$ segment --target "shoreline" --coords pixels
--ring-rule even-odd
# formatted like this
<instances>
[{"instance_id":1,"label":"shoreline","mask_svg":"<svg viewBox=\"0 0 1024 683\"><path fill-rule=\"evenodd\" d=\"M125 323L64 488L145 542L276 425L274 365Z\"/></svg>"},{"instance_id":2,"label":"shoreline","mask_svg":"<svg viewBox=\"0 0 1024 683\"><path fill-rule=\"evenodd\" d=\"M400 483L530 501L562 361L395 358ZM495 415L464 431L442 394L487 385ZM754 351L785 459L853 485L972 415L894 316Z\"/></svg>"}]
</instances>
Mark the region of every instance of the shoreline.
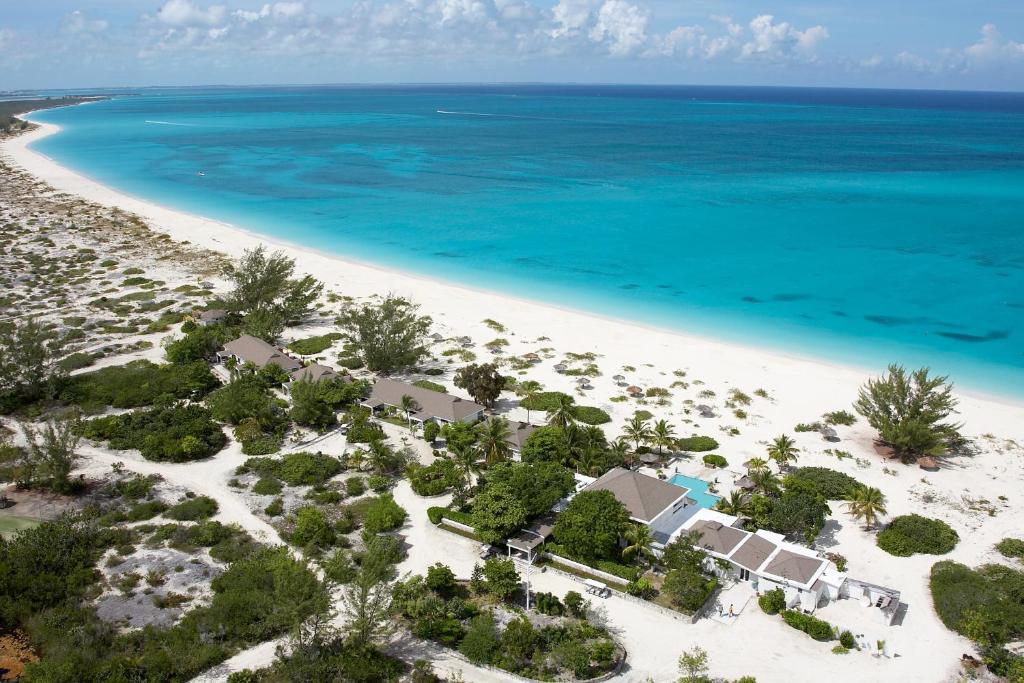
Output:
<instances>
[{"instance_id":1,"label":"shoreline","mask_svg":"<svg viewBox=\"0 0 1024 683\"><path fill-rule=\"evenodd\" d=\"M59 125L32 121L37 128L2 142L0 148L10 162L62 192L139 215L148 221L154 231L237 258L246 249L261 244L283 250L296 260L297 268L322 280L327 288L362 297L391 291L414 300L434 321L465 335L467 327L479 326L484 318L497 319L512 330L551 337L578 337L583 339L560 347L595 346L594 351L611 358L606 344L625 345L633 356L662 356L670 348L690 366L698 366L702 373L723 364L734 372L714 372L715 377L748 383L759 374L810 377L818 384L859 387L868 377L882 373L885 367L869 368L791 352L777 347L749 346L730 341L687 334L676 330L473 287L423 275L385 267L290 243L280 238L262 236L235 225L162 206L109 187L64 166L28 146L60 131ZM953 378L959 398L1015 409L1024 409L1024 398L963 387ZM653 363L666 369L679 363ZM33 112L22 115L27 121ZM597 348L594 339L603 341ZM644 353L656 349L662 353Z\"/></svg>"}]
</instances>

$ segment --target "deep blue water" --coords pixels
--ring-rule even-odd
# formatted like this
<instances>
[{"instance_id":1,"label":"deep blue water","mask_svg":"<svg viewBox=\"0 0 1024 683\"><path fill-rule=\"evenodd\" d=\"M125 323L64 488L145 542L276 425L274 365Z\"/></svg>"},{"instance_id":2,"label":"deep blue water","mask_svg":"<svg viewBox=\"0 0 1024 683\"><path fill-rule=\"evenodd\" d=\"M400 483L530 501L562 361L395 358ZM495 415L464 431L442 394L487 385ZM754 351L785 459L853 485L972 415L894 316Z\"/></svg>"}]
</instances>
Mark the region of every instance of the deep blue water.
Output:
<instances>
[{"instance_id":1,"label":"deep blue water","mask_svg":"<svg viewBox=\"0 0 1024 683\"><path fill-rule=\"evenodd\" d=\"M148 90L98 104L41 113L33 118L60 124L65 132L37 143L38 150L110 186L166 205L224 220L266 235L364 260L476 286L753 345L767 345L873 367L892 361L929 365L972 388L1024 396L1024 94L761 88L579 86L438 86Z\"/></svg>"}]
</instances>

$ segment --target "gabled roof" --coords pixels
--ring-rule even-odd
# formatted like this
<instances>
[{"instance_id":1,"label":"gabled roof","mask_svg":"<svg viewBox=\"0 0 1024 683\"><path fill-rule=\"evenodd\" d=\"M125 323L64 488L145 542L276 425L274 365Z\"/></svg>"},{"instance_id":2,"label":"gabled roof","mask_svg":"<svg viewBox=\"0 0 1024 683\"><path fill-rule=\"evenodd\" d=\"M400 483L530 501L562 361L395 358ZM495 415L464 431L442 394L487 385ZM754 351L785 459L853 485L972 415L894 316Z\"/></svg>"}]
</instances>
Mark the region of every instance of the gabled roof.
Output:
<instances>
[{"instance_id":1,"label":"gabled roof","mask_svg":"<svg viewBox=\"0 0 1024 683\"><path fill-rule=\"evenodd\" d=\"M747 569L756 572L770 555L776 550L777 546L769 540L755 534L749 534L746 541L733 552L729 559Z\"/></svg>"},{"instance_id":2,"label":"gabled roof","mask_svg":"<svg viewBox=\"0 0 1024 683\"><path fill-rule=\"evenodd\" d=\"M338 378L349 379L347 376L340 375L331 367L315 363L309 365L290 372L291 380L296 381L306 379L313 382L317 382L321 380L329 380Z\"/></svg>"},{"instance_id":3,"label":"gabled roof","mask_svg":"<svg viewBox=\"0 0 1024 683\"><path fill-rule=\"evenodd\" d=\"M373 386L369 400L397 407L401 406L403 396L410 396L416 403L415 412L419 415L451 422L457 422L483 411L484 407L470 400L446 393L434 391L391 379L379 379Z\"/></svg>"},{"instance_id":4,"label":"gabled roof","mask_svg":"<svg viewBox=\"0 0 1024 683\"><path fill-rule=\"evenodd\" d=\"M525 442L534 431L538 428L532 424L521 422L513 422L509 424L510 429L510 433L507 440L510 446L516 451L521 451L522 447Z\"/></svg>"},{"instance_id":5,"label":"gabled roof","mask_svg":"<svg viewBox=\"0 0 1024 683\"><path fill-rule=\"evenodd\" d=\"M650 523L663 512L686 495L687 489L669 483L662 480L622 468L614 468L586 487L586 491L606 490L612 493L625 507L633 519L646 523Z\"/></svg>"},{"instance_id":6,"label":"gabled roof","mask_svg":"<svg viewBox=\"0 0 1024 683\"><path fill-rule=\"evenodd\" d=\"M288 356L278 349L259 338L248 335L243 335L238 338L227 343L224 347L225 352L235 356L245 362L253 362L258 368L262 368L269 364L277 365L288 371L292 371L302 367L301 362Z\"/></svg>"},{"instance_id":7,"label":"gabled roof","mask_svg":"<svg viewBox=\"0 0 1024 683\"><path fill-rule=\"evenodd\" d=\"M708 520L700 520L689 529L700 534L699 546L726 557L744 540L748 532L729 526L723 525L720 521Z\"/></svg>"},{"instance_id":8,"label":"gabled roof","mask_svg":"<svg viewBox=\"0 0 1024 683\"><path fill-rule=\"evenodd\" d=\"M807 584L816 579L826 564L825 560L796 553L786 549L781 549L764 568L762 572L787 579L800 584Z\"/></svg>"}]
</instances>

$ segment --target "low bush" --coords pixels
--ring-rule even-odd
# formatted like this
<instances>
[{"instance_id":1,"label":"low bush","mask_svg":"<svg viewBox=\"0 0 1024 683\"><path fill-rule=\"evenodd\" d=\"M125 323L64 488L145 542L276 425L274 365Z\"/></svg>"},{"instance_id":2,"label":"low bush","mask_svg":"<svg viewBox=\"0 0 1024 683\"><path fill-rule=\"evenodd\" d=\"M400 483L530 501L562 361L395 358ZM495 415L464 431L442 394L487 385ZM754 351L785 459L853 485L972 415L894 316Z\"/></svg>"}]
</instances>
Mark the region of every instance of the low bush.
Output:
<instances>
[{"instance_id":1,"label":"low bush","mask_svg":"<svg viewBox=\"0 0 1024 683\"><path fill-rule=\"evenodd\" d=\"M284 510L283 499L279 497L274 499L264 510L265 514L271 517L275 517L281 515Z\"/></svg>"},{"instance_id":2,"label":"low bush","mask_svg":"<svg viewBox=\"0 0 1024 683\"><path fill-rule=\"evenodd\" d=\"M945 554L953 550L959 540L958 533L943 521L913 514L896 517L877 536L877 546L892 555L904 557L917 553L939 555Z\"/></svg>"},{"instance_id":3,"label":"low bush","mask_svg":"<svg viewBox=\"0 0 1024 683\"><path fill-rule=\"evenodd\" d=\"M179 521L192 521L206 519L217 513L219 507L217 501L207 496L200 496L193 498L189 498L177 504L166 511L165 517Z\"/></svg>"},{"instance_id":4,"label":"low bush","mask_svg":"<svg viewBox=\"0 0 1024 683\"><path fill-rule=\"evenodd\" d=\"M443 385L424 379L423 379L412 382L412 385L421 388L440 393L446 393L446 389Z\"/></svg>"},{"instance_id":5,"label":"low bush","mask_svg":"<svg viewBox=\"0 0 1024 683\"><path fill-rule=\"evenodd\" d=\"M816 640L821 641L829 641L834 639L833 627L828 622L806 614L793 610L783 610L781 613L783 619L787 624L796 629L806 633Z\"/></svg>"},{"instance_id":6,"label":"low bush","mask_svg":"<svg viewBox=\"0 0 1024 683\"><path fill-rule=\"evenodd\" d=\"M758 603L763 612L767 614L777 614L785 608L785 596L784 592L780 587L766 592L758 598Z\"/></svg>"},{"instance_id":7,"label":"low bush","mask_svg":"<svg viewBox=\"0 0 1024 683\"><path fill-rule=\"evenodd\" d=\"M407 473L413 491L422 496L434 496L447 492L459 482L461 477L453 461L444 459L438 459L427 466L411 466Z\"/></svg>"},{"instance_id":8,"label":"low bush","mask_svg":"<svg viewBox=\"0 0 1024 683\"><path fill-rule=\"evenodd\" d=\"M253 493L261 495L275 495L281 493L283 486L280 480L274 477L261 477L252 488Z\"/></svg>"},{"instance_id":9,"label":"low bush","mask_svg":"<svg viewBox=\"0 0 1024 683\"><path fill-rule=\"evenodd\" d=\"M69 372L75 370L91 366L95 363L95 357L88 353L77 352L69 355L58 362L58 366L65 371Z\"/></svg>"},{"instance_id":10,"label":"low bush","mask_svg":"<svg viewBox=\"0 0 1024 683\"><path fill-rule=\"evenodd\" d=\"M350 370L356 370L362 368L364 365L363 361L357 357L339 357L338 363L343 367Z\"/></svg>"},{"instance_id":11,"label":"low bush","mask_svg":"<svg viewBox=\"0 0 1024 683\"><path fill-rule=\"evenodd\" d=\"M111 448L118 450L138 449L146 459L158 461L182 462L206 458L221 450L227 443L227 438L220 426L213 421L208 410L200 405L179 403L130 413L93 419L81 424L82 436L97 441L108 441Z\"/></svg>"},{"instance_id":12,"label":"low bush","mask_svg":"<svg viewBox=\"0 0 1024 683\"><path fill-rule=\"evenodd\" d=\"M313 485L323 483L340 473L343 469L341 462L337 458L319 453L298 452L288 454L283 457L278 475L282 481L291 486Z\"/></svg>"},{"instance_id":13,"label":"low bush","mask_svg":"<svg viewBox=\"0 0 1024 683\"><path fill-rule=\"evenodd\" d=\"M607 412L599 408L590 406L576 406L573 411L575 416L578 421L589 425L598 425L608 423L611 419Z\"/></svg>"},{"instance_id":14,"label":"low bush","mask_svg":"<svg viewBox=\"0 0 1024 683\"><path fill-rule=\"evenodd\" d=\"M935 610L946 627L985 645L1000 645L1024 637L1024 600L1021 596L1021 588L1024 584L1024 572L1003 565L991 564L974 569L949 560L936 562L931 568L929 584Z\"/></svg>"},{"instance_id":15,"label":"low bush","mask_svg":"<svg viewBox=\"0 0 1024 683\"><path fill-rule=\"evenodd\" d=\"M708 454L703 456L703 463L712 467L723 468L727 466L728 462L726 458L720 455L714 454Z\"/></svg>"},{"instance_id":16,"label":"low bush","mask_svg":"<svg viewBox=\"0 0 1024 683\"><path fill-rule=\"evenodd\" d=\"M843 630L839 637L840 644L845 648L849 650L856 648L856 641L854 636L849 630Z\"/></svg>"},{"instance_id":17,"label":"low bush","mask_svg":"<svg viewBox=\"0 0 1024 683\"><path fill-rule=\"evenodd\" d=\"M161 501L147 501L134 506L126 513L125 517L126 521L133 522L148 520L166 511L168 506Z\"/></svg>"},{"instance_id":18,"label":"low bush","mask_svg":"<svg viewBox=\"0 0 1024 683\"><path fill-rule=\"evenodd\" d=\"M565 396L574 402L573 397L561 392L553 391L547 392L539 392L530 397L525 398L520 402L520 406L532 411L545 412L551 411L557 407L559 402L559 398Z\"/></svg>"},{"instance_id":19,"label":"low bush","mask_svg":"<svg viewBox=\"0 0 1024 683\"><path fill-rule=\"evenodd\" d=\"M1021 559L1024 558L1024 539L1010 538L1004 538L995 547L1004 557Z\"/></svg>"},{"instance_id":20,"label":"low bush","mask_svg":"<svg viewBox=\"0 0 1024 683\"><path fill-rule=\"evenodd\" d=\"M366 490L366 485L365 481L362 477L357 476L347 479L345 482L346 493L351 497L356 497L362 495Z\"/></svg>"},{"instance_id":21,"label":"low bush","mask_svg":"<svg viewBox=\"0 0 1024 683\"><path fill-rule=\"evenodd\" d=\"M806 482L811 485L827 500L835 500L848 499L856 489L864 485L853 477L842 472L823 467L801 467L793 470L785 477L785 482L796 481Z\"/></svg>"},{"instance_id":22,"label":"low bush","mask_svg":"<svg viewBox=\"0 0 1024 683\"><path fill-rule=\"evenodd\" d=\"M363 525L365 530L370 533L375 534L399 528L408 516L406 510L396 503L391 495L382 495L372 500L365 509L363 519Z\"/></svg>"},{"instance_id":23,"label":"low bush","mask_svg":"<svg viewBox=\"0 0 1024 683\"><path fill-rule=\"evenodd\" d=\"M145 360L136 360L125 365L108 367L92 372L81 374L70 378L59 396L62 401L92 409L108 406L119 408L132 408L153 405L158 399L167 400L201 397L221 384L205 362L200 361L184 364L157 365Z\"/></svg>"},{"instance_id":24,"label":"low bush","mask_svg":"<svg viewBox=\"0 0 1024 683\"><path fill-rule=\"evenodd\" d=\"M312 355L321 353L326 350L336 341L340 340L344 336L339 333L329 333L324 335L307 337L290 342L286 347L297 355Z\"/></svg>"},{"instance_id":25,"label":"low bush","mask_svg":"<svg viewBox=\"0 0 1024 683\"><path fill-rule=\"evenodd\" d=\"M367 484L371 490L377 493L383 493L392 488L393 480L385 475L374 474L367 477Z\"/></svg>"},{"instance_id":26,"label":"low bush","mask_svg":"<svg viewBox=\"0 0 1024 683\"><path fill-rule=\"evenodd\" d=\"M711 451L717 449L719 445L715 439L707 436L695 436L682 438L677 440L677 446L680 450L692 452L702 452Z\"/></svg>"}]
</instances>

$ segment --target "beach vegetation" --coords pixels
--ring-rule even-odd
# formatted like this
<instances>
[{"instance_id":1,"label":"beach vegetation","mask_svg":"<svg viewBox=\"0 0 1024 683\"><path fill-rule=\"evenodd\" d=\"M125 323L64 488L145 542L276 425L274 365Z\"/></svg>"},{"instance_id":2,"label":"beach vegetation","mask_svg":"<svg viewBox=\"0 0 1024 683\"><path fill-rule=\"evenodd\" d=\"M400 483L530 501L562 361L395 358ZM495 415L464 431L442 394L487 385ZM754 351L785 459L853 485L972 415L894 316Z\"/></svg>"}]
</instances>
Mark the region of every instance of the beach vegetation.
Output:
<instances>
[{"instance_id":1,"label":"beach vegetation","mask_svg":"<svg viewBox=\"0 0 1024 683\"><path fill-rule=\"evenodd\" d=\"M946 376L931 376L928 367L909 372L901 365L891 364L883 376L868 381L861 389L854 407L878 433L879 441L892 449L901 458L912 461L923 456L942 456L951 446L961 442L960 424L947 419L956 412L957 400L952 393L952 385Z\"/></svg>"},{"instance_id":2,"label":"beach vegetation","mask_svg":"<svg viewBox=\"0 0 1024 683\"><path fill-rule=\"evenodd\" d=\"M92 440L109 442L109 446L116 450L137 449L147 460L180 462L206 458L220 451L227 443L227 438L218 424L214 422L208 409L198 404L185 404L179 402L124 414L96 418L83 422L81 428L83 436Z\"/></svg>"},{"instance_id":3,"label":"beach vegetation","mask_svg":"<svg viewBox=\"0 0 1024 683\"><path fill-rule=\"evenodd\" d=\"M407 476L414 492L422 496L435 496L448 492L460 483L462 478L454 462L448 459L439 458L426 467L413 462L407 469Z\"/></svg>"},{"instance_id":4,"label":"beach vegetation","mask_svg":"<svg viewBox=\"0 0 1024 683\"><path fill-rule=\"evenodd\" d=\"M600 408L592 406L579 405L574 407L573 412L577 421L589 425L598 425L607 423L611 421L611 417L607 412Z\"/></svg>"},{"instance_id":5,"label":"beach vegetation","mask_svg":"<svg viewBox=\"0 0 1024 683\"><path fill-rule=\"evenodd\" d=\"M205 402L215 420L238 426L246 420L254 420L263 431L272 432L281 427L285 421L283 402L273 396L261 379L253 375L239 375L231 382L212 392L206 397Z\"/></svg>"},{"instance_id":6,"label":"beach vegetation","mask_svg":"<svg viewBox=\"0 0 1024 683\"><path fill-rule=\"evenodd\" d=\"M823 641L830 641L835 639L834 627L828 622L795 610L782 610L780 613L786 624L811 636L814 640Z\"/></svg>"},{"instance_id":7,"label":"beach vegetation","mask_svg":"<svg viewBox=\"0 0 1024 683\"><path fill-rule=\"evenodd\" d=\"M775 462L779 467L780 471L788 467L788 465L798 459L799 451L793 439L786 435L781 435L774 439L768 447L767 452L769 459Z\"/></svg>"},{"instance_id":8,"label":"beach vegetation","mask_svg":"<svg viewBox=\"0 0 1024 683\"><path fill-rule=\"evenodd\" d=\"M951 552L959 541L959 534L945 522L915 514L896 516L877 536L877 544L879 548L895 556L906 557L917 553L924 554L941 555Z\"/></svg>"},{"instance_id":9,"label":"beach vegetation","mask_svg":"<svg viewBox=\"0 0 1024 683\"><path fill-rule=\"evenodd\" d=\"M785 608L786 601L784 592L782 588L776 588L771 590L767 591L758 598L758 603L763 612L770 615L777 614Z\"/></svg>"},{"instance_id":10,"label":"beach vegetation","mask_svg":"<svg viewBox=\"0 0 1024 683\"><path fill-rule=\"evenodd\" d=\"M661 589L674 608L689 614L693 614L702 607L709 597L718 588L718 580L714 577L707 577L698 569L690 567L684 567L667 571Z\"/></svg>"},{"instance_id":11,"label":"beach vegetation","mask_svg":"<svg viewBox=\"0 0 1024 683\"><path fill-rule=\"evenodd\" d=\"M583 491L575 496L557 518L553 533L555 540L567 549L571 557L588 560L605 559L616 559L619 555L619 540L629 527L630 521L628 513L623 505L609 491Z\"/></svg>"},{"instance_id":12,"label":"beach vegetation","mask_svg":"<svg viewBox=\"0 0 1024 683\"><path fill-rule=\"evenodd\" d=\"M63 356L64 341L53 329L32 317L19 321L0 322L0 413L9 413L24 405L54 395L66 372L59 362Z\"/></svg>"},{"instance_id":13,"label":"beach vegetation","mask_svg":"<svg viewBox=\"0 0 1024 683\"><path fill-rule=\"evenodd\" d=\"M863 486L861 482L848 474L824 467L801 467L789 471L783 481L784 485L798 481L807 483L815 487L818 492L828 500L849 500L856 490Z\"/></svg>"},{"instance_id":14,"label":"beach vegetation","mask_svg":"<svg viewBox=\"0 0 1024 683\"><path fill-rule=\"evenodd\" d=\"M219 507L217 501L207 496L197 496L195 497L187 497L183 500L166 511L165 516L170 519L178 521L196 521L210 518L217 513Z\"/></svg>"},{"instance_id":15,"label":"beach vegetation","mask_svg":"<svg viewBox=\"0 0 1024 683\"><path fill-rule=\"evenodd\" d=\"M717 454L705 454L702 459L705 464L717 468L723 468L728 466L728 462L726 458Z\"/></svg>"},{"instance_id":16,"label":"beach vegetation","mask_svg":"<svg viewBox=\"0 0 1024 683\"><path fill-rule=\"evenodd\" d=\"M261 245L254 249L246 250L229 276L234 286L226 300L227 310L242 317L242 331L272 343L278 338L288 322L302 319L311 313L313 305L323 291L323 285L310 275L295 277L295 261L280 250L270 253Z\"/></svg>"},{"instance_id":17,"label":"beach vegetation","mask_svg":"<svg viewBox=\"0 0 1024 683\"><path fill-rule=\"evenodd\" d=\"M63 402L78 405L90 411L97 411L106 405L118 408L135 408L178 399L199 399L220 385L219 380L214 376L205 362L198 361L190 363L157 365L147 360L137 360L121 366L111 366L69 378L58 396Z\"/></svg>"},{"instance_id":18,"label":"beach vegetation","mask_svg":"<svg viewBox=\"0 0 1024 683\"><path fill-rule=\"evenodd\" d=\"M676 446L680 451L695 452L703 452L715 450L719 447L719 444L714 438L706 436L693 436L677 439Z\"/></svg>"},{"instance_id":19,"label":"beach vegetation","mask_svg":"<svg viewBox=\"0 0 1024 683\"><path fill-rule=\"evenodd\" d=\"M350 309L340 316L338 322L344 328L347 338L369 369L386 374L416 365L426 354L426 336L430 329L431 321L430 317L418 315L419 306L404 298L389 295L378 304L368 304Z\"/></svg>"},{"instance_id":20,"label":"beach vegetation","mask_svg":"<svg viewBox=\"0 0 1024 683\"><path fill-rule=\"evenodd\" d=\"M411 385L421 388L440 393L446 393L446 389L443 385L424 379L413 381Z\"/></svg>"},{"instance_id":21,"label":"beach vegetation","mask_svg":"<svg viewBox=\"0 0 1024 683\"><path fill-rule=\"evenodd\" d=\"M830 425L851 426L857 422L857 415L845 410L836 410L824 414L823 418L826 424Z\"/></svg>"},{"instance_id":22,"label":"beach vegetation","mask_svg":"<svg viewBox=\"0 0 1024 683\"><path fill-rule=\"evenodd\" d=\"M500 542L525 525L528 518L527 510L509 486L500 484L492 484L483 489L473 500L470 525L474 528L481 540L487 543L495 543Z\"/></svg>"},{"instance_id":23,"label":"beach vegetation","mask_svg":"<svg viewBox=\"0 0 1024 683\"><path fill-rule=\"evenodd\" d=\"M511 453L511 447L508 440L511 435L510 425L506 419L494 416L474 426L477 434L477 447L484 457L486 464L490 467L507 460Z\"/></svg>"},{"instance_id":24,"label":"beach vegetation","mask_svg":"<svg viewBox=\"0 0 1024 683\"><path fill-rule=\"evenodd\" d=\"M887 514L885 495L878 488L861 485L857 487L849 496L846 508L854 518L862 520L865 526L869 528L874 526L877 522L879 517Z\"/></svg>"},{"instance_id":25,"label":"beach vegetation","mask_svg":"<svg viewBox=\"0 0 1024 683\"><path fill-rule=\"evenodd\" d=\"M708 675L710 670L709 665L709 656L706 650L698 646L685 652L679 657L678 666L681 676L678 683L705 683L710 680Z\"/></svg>"},{"instance_id":26,"label":"beach vegetation","mask_svg":"<svg viewBox=\"0 0 1024 683\"><path fill-rule=\"evenodd\" d=\"M313 355L321 353L327 350L334 343L344 336L340 333L329 333L322 335L312 336L292 341L287 344L287 349L298 355Z\"/></svg>"},{"instance_id":27,"label":"beach vegetation","mask_svg":"<svg viewBox=\"0 0 1024 683\"><path fill-rule=\"evenodd\" d=\"M1014 538L1005 538L996 544L996 550L1005 557L1009 558L1024 559L1024 539Z\"/></svg>"},{"instance_id":28,"label":"beach vegetation","mask_svg":"<svg viewBox=\"0 0 1024 683\"><path fill-rule=\"evenodd\" d=\"M21 424L25 445L24 449L9 447L5 449L13 460L12 477L20 488L47 488L57 493L74 493L79 486L71 481L70 474L78 458L77 449L80 439L78 418L72 415L49 420L40 428L27 423ZM0 454L0 463L4 460L4 456Z\"/></svg>"},{"instance_id":29,"label":"beach vegetation","mask_svg":"<svg viewBox=\"0 0 1024 683\"><path fill-rule=\"evenodd\" d=\"M471 364L464 366L458 370L454 377L455 386L463 389L472 396L474 400L487 407L492 407L506 385L507 378L499 373L495 364L491 363L484 364Z\"/></svg>"},{"instance_id":30,"label":"beach vegetation","mask_svg":"<svg viewBox=\"0 0 1024 683\"><path fill-rule=\"evenodd\" d=\"M321 430L327 429L338 422L335 411L325 398L322 391L321 382L307 379L301 379L290 384L289 391L291 402L289 417L297 424Z\"/></svg>"},{"instance_id":31,"label":"beach vegetation","mask_svg":"<svg viewBox=\"0 0 1024 683\"><path fill-rule=\"evenodd\" d=\"M391 495L386 494L370 499L363 511L363 524L365 532L377 534L400 528L408 516L406 510L397 503Z\"/></svg>"}]
</instances>

